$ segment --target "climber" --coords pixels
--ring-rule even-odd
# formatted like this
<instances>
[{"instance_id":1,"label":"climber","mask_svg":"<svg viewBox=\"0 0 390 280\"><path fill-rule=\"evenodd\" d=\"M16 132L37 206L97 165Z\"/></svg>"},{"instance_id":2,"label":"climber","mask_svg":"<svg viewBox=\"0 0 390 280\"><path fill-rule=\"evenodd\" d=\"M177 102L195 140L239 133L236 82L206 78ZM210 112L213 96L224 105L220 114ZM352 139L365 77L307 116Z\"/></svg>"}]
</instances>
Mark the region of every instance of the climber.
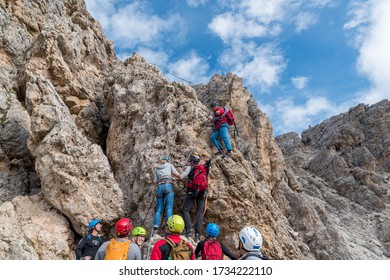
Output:
<instances>
[{"instance_id":1,"label":"climber","mask_svg":"<svg viewBox=\"0 0 390 280\"><path fill-rule=\"evenodd\" d=\"M241 254L240 256L240 260L269 260L260 252L262 244L262 236L260 232L256 228L249 226L245 226L239 233L239 238L238 251L239 249Z\"/></svg>"},{"instance_id":2,"label":"climber","mask_svg":"<svg viewBox=\"0 0 390 280\"><path fill-rule=\"evenodd\" d=\"M223 255L228 256L232 260L237 260L238 258L224 245L216 239L219 235L220 229L218 225L214 223L209 223L206 227L206 239L199 242L195 250L196 257L202 256L201 257L202 260L223 260Z\"/></svg>"},{"instance_id":3,"label":"climber","mask_svg":"<svg viewBox=\"0 0 390 280\"><path fill-rule=\"evenodd\" d=\"M207 160L205 164L200 164L200 156L197 154L193 154L190 159L190 164L181 175L182 179L188 178L187 185L187 191L185 200L183 206L183 212L182 212L185 223L186 233L184 233L188 236L192 235L192 224L190 216L190 211L195 201L196 203L195 226L195 236L194 241L198 242L200 238L200 233L202 232L203 220L203 216L205 207L205 203L207 196L207 187L209 167L211 163L211 160Z\"/></svg>"},{"instance_id":4,"label":"climber","mask_svg":"<svg viewBox=\"0 0 390 280\"><path fill-rule=\"evenodd\" d=\"M210 105L213 112L213 117L209 116L209 121L214 123L214 129L213 134L209 137L212 143L219 151L214 155L225 155L230 157L232 152L232 148L228 132L230 126L234 124L234 118L233 114L231 110L225 107L219 107L217 102L213 101ZM220 142L221 138L226 149L226 154L224 151Z\"/></svg>"},{"instance_id":5,"label":"climber","mask_svg":"<svg viewBox=\"0 0 390 280\"><path fill-rule=\"evenodd\" d=\"M172 215L167 222L167 229L168 233L165 238L160 240L156 242L152 250L150 260L180 260L178 259L187 260L195 260L194 250L191 244L183 240L180 235L184 229L184 221L182 217L178 215Z\"/></svg>"},{"instance_id":6,"label":"climber","mask_svg":"<svg viewBox=\"0 0 390 280\"><path fill-rule=\"evenodd\" d=\"M141 248L145 241L147 236L147 234L146 230L142 227L135 227L132 231L131 238L132 242L136 244Z\"/></svg>"},{"instance_id":7,"label":"climber","mask_svg":"<svg viewBox=\"0 0 390 280\"><path fill-rule=\"evenodd\" d=\"M131 232L133 226L131 220L127 218L122 218L117 221L115 228L116 237L115 237L101 245L95 256L95 260L141 260L141 255L139 246L128 239L128 236Z\"/></svg>"},{"instance_id":8,"label":"climber","mask_svg":"<svg viewBox=\"0 0 390 280\"><path fill-rule=\"evenodd\" d=\"M176 177L180 180L182 180L181 176L175 168L169 161L170 161L168 156L162 156L161 159L161 164L156 165L156 170L154 178L154 182L157 186L156 191L156 211L154 219L154 225L153 229L156 230L158 229L161 216L163 212L164 204L165 202L166 218L166 222L173 213L174 189L172 175Z\"/></svg>"},{"instance_id":9,"label":"climber","mask_svg":"<svg viewBox=\"0 0 390 280\"><path fill-rule=\"evenodd\" d=\"M79 241L79 242L76 249L76 258L79 260L93 260L95 256L95 255L102 243L102 238L98 235L102 229L102 225L100 220L94 219L88 225L89 233Z\"/></svg>"}]
</instances>

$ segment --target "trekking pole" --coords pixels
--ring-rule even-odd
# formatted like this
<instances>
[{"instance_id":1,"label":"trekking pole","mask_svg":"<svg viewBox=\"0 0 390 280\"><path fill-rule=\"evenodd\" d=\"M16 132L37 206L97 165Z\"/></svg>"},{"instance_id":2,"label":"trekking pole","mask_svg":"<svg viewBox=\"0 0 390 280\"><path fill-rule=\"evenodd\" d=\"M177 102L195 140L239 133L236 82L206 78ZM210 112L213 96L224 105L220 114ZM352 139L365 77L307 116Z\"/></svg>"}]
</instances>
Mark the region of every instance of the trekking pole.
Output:
<instances>
[{"instance_id":1,"label":"trekking pole","mask_svg":"<svg viewBox=\"0 0 390 280\"><path fill-rule=\"evenodd\" d=\"M142 220L142 225L144 225L146 219L149 214L150 211L154 203L156 196L157 195L154 195L152 200L149 206L148 211L143 221Z\"/></svg>"},{"instance_id":2,"label":"trekking pole","mask_svg":"<svg viewBox=\"0 0 390 280\"><path fill-rule=\"evenodd\" d=\"M154 234L154 225L152 226L151 235L151 239L150 237L147 253L147 260L149 260L150 256L150 251L152 242L152 238Z\"/></svg>"},{"instance_id":3,"label":"trekking pole","mask_svg":"<svg viewBox=\"0 0 390 280\"><path fill-rule=\"evenodd\" d=\"M206 212L207 208L208 197L208 193L206 193L205 198L205 203L203 215L204 216Z\"/></svg>"},{"instance_id":4,"label":"trekking pole","mask_svg":"<svg viewBox=\"0 0 390 280\"><path fill-rule=\"evenodd\" d=\"M238 137L239 135L239 134L235 121L234 122L234 136L236 132Z\"/></svg>"}]
</instances>

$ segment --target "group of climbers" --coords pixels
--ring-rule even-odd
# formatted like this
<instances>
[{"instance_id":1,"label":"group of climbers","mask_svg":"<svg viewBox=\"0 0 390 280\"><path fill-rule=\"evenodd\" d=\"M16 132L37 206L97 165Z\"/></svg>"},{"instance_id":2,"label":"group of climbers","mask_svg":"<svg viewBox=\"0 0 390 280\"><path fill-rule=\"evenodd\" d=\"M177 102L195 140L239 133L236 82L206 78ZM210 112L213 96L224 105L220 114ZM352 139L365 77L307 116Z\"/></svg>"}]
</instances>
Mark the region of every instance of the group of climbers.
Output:
<instances>
[{"instance_id":1,"label":"group of climbers","mask_svg":"<svg viewBox=\"0 0 390 280\"><path fill-rule=\"evenodd\" d=\"M155 172L154 179L156 186L156 209L153 223L152 236L154 231L158 229L164 214L164 205L165 207L166 236L155 243L150 256L150 260L194 260L198 258L205 260L222 260L225 255L232 260L243 259L268 259L261 254L262 236L256 228L246 226L239 233L238 249L241 255L238 259L227 247L217 240L220 230L219 225L210 222L206 227L204 240L200 241L203 224L203 218L207 196L207 186L209 169L211 164L211 158L202 164L200 154L194 153L189 157L189 165L181 175L170 162L169 156L162 156ZM133 227L132 221L127 218L120 218L115 226L115 237L103 243L98 235L102 227L100 220L94 220L90 222L89 227L90 233L79 242L76 251L77 259L114 260L142 260L140 248L144 243L147 236L146 230L142 227ZM215 155L232 156L232 148L228 133L229 126L234 125L234 117L230 109L218 106L217 102L212 102L210 106L213 112L213 117L209 117L210 121L214 123L214 131L210 138L211 142L218 149ZM174 192L174 183L173 176L180 181L187 179L186 190L186 197L183 205L182 216L173 214ZM194 227L195 233L193 230L190 212L195 202L196 208ZM191 244L180 236L192 237L194 233L194 240L197 245L195 251ZM224 143L227 152L223 150L220 140ZM131 232L131 239L128 238Z\"/></svg>"}]
</instances>

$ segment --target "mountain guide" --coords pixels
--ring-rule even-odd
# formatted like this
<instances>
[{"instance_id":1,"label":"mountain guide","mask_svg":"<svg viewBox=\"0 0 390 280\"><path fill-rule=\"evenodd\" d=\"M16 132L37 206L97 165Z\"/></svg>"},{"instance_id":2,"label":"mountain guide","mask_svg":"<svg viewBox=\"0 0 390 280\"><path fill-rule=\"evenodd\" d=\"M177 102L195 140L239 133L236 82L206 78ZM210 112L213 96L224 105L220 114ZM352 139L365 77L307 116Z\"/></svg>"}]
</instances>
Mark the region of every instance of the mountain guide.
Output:
<instances>
[{"instance_id":1,"label":"mountain guide","mask_svg":"<svg viewBox=\"0 0 390 280\"><path fill-rule=\"evenodd\" d=\"M239 248L241 254L240 259L241 260L267 260L269 259L261 254L260 250L262 246L262 236L260 232L255 228L250 226L246 226L240 231L239 235L239 239L238 250Z\"/></svg>"},{"instance_id":2,"label":"mountain guide","mask_svg":"<svg viewBox=\"0 0 390 280\"><path fill-rule=\"evenodd\" d=\"M188 178L187 183L187 191L185 200L183 206L183 217L185 222L186 234L189 237L192 233L192 224L190 215L190 211L194 204L194 202L196 203L195 226L195 234L194 241L198 242L200 238L200 233L202 232L203 220L203 216L205 207L205 203L207 196L207 187L209 168L212 160L208 160L205 164L200 164L200 156L196 154L193 154L190 159L190 164L181 175L182 179Z\"/></svg>"},{"instance_id":3,"label":"mountain guide","mask_svg":"<svg viewBox=\"0 0 390 280\"><path fill-rule=\"evenodd\" d=\"M100 220L94 219L88 225L89 232L88 235L81 239L77 246L76 251L76 258L79 260L93 260L98 250L102 243L102 238L98 235L102 229L102 225Z\"/></svg>"},{"instance_id":4,"label":"mountain guide","mask_svg":"<svg viewBox=\"0 0 390 280\"><path fill-rule=\"evenodd\" d=\"M127 218L122 218L117 221L115 226L115 230L116 236L110 240L102 244L95 256L95 260L141 260L141 255L139 246L128 239L128 236L131 232L133 226L131 220Z\"/></svg>"},{"instance_id":5,"label":"mountain guide","mask_svg":"<svg viewBox=\"0 0 390 280\"><path fill-rule=\"evenodd\" d=\"M234 124L234 116L231 110L225 107L218 106L217 102L213 101L210 105L214 115L209 117L209 121L213 122L214 126L213 134L210 137L212 144L216 147L218 151L215 155L225 155L230 157L232 152L232 147L231 145L228 131L230 126ZM227 151L225 153L220 142L221 138Z\"/></svg>"},{"instance_id":6,"label":"mountain guide","mask_svg":"<svg viewBox=\"0 0 390 280\"><path fill-rule=\"evenodd\" d=\"M182 217L178 215L172 215L168 220L167 224L168 228L167 229L168 233L165 238L160 240L156 242L152 250L150 260L195 260L194 250L192 246L187 242L182 239L180 235L184 229L184 221Z\"/></svg>"},{"instance_id":7,"label":"mountain guide","mask_svg":"<svg viewBox=\"0 0 390 280\"><path fill-rule=\"evenodd\" d=\"M173 209L174 195L174 182L172 178L172 175L176 177L180 180L183 180L175 167L171 164L168 156L161 156L161 164L157 164L154 178L154 182L157 186L156 191L156 210L154 220L154 225L153 229L156 230L158 229L163 210L165 203L166 217L166 222L170 216L172 216Z\"/></svg>"},{"instance_id":8,"label":"mountain guide","mask_svg":"<svg viewBox=\"0 0 390 280\"><path fill-rule=\"evenodd\" d=\"M202 260L223 260L224 255L228 256L232 260L237 260L238 258L224 245L216 239L218 237L220 230L218 225L214 223L209 223L206 227L206 239L199 242L195 250L196 258L200 255Z\"/></svg>"}]
</instances>

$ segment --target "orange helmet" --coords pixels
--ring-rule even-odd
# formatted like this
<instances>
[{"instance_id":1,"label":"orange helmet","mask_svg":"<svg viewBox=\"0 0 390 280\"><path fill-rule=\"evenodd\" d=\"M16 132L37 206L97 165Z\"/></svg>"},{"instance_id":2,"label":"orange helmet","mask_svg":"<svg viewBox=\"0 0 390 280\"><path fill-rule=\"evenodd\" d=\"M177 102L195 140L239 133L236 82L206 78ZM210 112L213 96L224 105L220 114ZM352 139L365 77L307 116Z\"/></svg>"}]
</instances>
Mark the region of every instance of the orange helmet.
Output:
<instances>
[{"instance_id":1,"label":"orange helmet","mask_svg":"<svg viewBox=\"0 0 390 280\"><path fill-rule=\"evenodd\" d=\"M128 236L130 233L133 227L132 221L128 218L122 218L118 220L115 226L115 231L118 236Z\"/></svg>"}]
</instances>

